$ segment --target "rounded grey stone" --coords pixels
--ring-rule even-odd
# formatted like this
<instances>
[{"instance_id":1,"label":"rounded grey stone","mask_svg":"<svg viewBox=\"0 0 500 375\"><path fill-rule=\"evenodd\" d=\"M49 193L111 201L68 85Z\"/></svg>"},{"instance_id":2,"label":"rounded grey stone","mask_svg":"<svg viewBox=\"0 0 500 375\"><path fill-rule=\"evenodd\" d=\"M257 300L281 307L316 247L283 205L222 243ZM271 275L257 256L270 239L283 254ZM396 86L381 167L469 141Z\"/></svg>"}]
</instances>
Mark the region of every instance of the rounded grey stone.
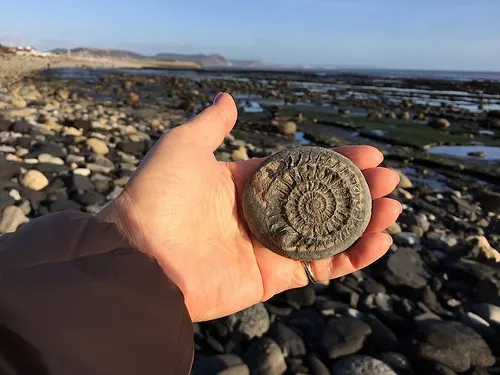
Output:
<instances>
[{"instance_id":1,"label":"rounded grey stone","mask_svg":"<svg viewBox=\"0 0 500 375\"><path fill-rule=\"evenodd\" d=\"M364 355L355 355L343 358L335 363L332 368L332 373L338 375L398 375L390 367L380 360Z\"/></svg>"},{"instance_id":2,"label":"rounded grey stone","mask_svg":"<svg viewBox=\"0 0 500 375\"><path fill-rule=\"evenodd\" d=\"M227 317L226 320L228 325L231 330L235 330L246 335L251 339L255 337L260 337L268 331L270 326L270 319L269 314L263 303L258 303L241 311Z\"/></svg>"},{"instance_id":3,"label":"rounded grey stone","mask_svg":"<svg viewBox=\"0 0 500 375\"><path fill-rule=\"evenodd\" d=\"M305 261L327 258L346 250L363 234L370 220L372 203L368 185L363 175L354 163L340 154L329 149L311 146L303 146L283 150L268 158L255 172L247 184L243 193L243 212L250 230L261 243L272 251L289 258Z\"/></svg>"}]
</instances>

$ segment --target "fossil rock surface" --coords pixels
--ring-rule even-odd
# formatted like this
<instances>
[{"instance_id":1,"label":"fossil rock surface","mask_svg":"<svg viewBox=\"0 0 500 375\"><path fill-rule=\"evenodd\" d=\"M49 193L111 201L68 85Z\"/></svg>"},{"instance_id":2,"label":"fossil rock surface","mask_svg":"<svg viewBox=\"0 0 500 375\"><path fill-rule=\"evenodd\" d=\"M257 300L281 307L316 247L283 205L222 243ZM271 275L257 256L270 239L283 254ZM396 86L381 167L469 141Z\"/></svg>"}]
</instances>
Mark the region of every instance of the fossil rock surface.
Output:
<instances>
[{"instance_id":1,"label":"fossil rock surface","mask_svg":"<svg viewBox=\"0 0 500 375\"><path fill-rule=\"evenodd\" d=\"M323 259L346 250L360 237L366 228L371 216L371 198L368 186L360 170L347 158L329 149L309 146L303 146L283 150L268 158L255 172L246 186L243 195L243 212L250 229L260 242L274 252L290 258L305 261Z\"/></svg>"}]
</instances>

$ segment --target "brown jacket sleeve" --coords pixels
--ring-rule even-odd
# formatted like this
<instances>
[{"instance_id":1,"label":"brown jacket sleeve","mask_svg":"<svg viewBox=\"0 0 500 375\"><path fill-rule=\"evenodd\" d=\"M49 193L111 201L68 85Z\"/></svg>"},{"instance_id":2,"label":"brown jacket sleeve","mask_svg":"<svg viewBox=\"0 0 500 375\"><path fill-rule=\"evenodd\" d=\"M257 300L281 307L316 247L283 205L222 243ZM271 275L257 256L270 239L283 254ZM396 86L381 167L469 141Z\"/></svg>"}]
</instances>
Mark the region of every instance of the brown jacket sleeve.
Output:
<instances>
[{"instance_id":1,"label":"brown jacket sleeve","mask_svg":"<svg viewBox=\"0 0 500 375\"><path fill-rule=\"evenodd\" d=\"M102 222L90 214L67 211L48 215L34 220L22 227L16 233L0 236L0 374L100 375L175 374L189 374L193 357L193 328L180 290L165 275L155 260L131 247L112 224Z\"/></svg>"}]
</instances>

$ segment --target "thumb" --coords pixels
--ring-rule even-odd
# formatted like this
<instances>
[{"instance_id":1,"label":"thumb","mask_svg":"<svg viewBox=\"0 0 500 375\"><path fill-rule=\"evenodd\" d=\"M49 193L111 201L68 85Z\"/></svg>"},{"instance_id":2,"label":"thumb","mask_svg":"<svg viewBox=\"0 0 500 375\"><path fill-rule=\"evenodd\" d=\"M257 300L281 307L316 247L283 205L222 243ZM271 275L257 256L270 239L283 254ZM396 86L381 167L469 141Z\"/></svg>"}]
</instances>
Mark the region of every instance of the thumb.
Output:
<instances>
[{"instance_id":1,"label":"thumb","mask_svg":"<svg viewBox=\"0 0 500 375\"><path fill-rule=\"evenodd\" d=\"M214 104L203 111L197 116L182 126L193 136L190 138L201 146L205 146L209 148L213 151L220 145L235 125L237 117L237 109L234 101L230 94L226 93L219 93L214 100Z\"/></svg>"}]
</instances>

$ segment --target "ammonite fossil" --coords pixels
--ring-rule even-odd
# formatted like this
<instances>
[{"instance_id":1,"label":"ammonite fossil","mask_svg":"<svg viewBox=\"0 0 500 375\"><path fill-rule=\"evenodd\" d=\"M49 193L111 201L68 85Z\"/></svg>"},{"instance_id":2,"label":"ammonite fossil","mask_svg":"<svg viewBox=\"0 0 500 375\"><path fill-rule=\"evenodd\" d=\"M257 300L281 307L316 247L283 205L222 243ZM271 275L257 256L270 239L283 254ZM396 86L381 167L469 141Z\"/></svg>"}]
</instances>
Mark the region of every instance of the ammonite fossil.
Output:
<instances>
[{"instance_id":1,"label":"ammonite fossil","mask_svg":"<svg viewBox=\"0 0 500 375\"><path fill-rule=\"evenodd\" d=\"M369 188L360 170L349 159L329 149L309 146L302 146L281 151L270 157L257 169L246 186L243 195L243 212L250 230L264 246L281 255L297 260L308 261L326 258L346 250L361 236L368 224L371 214L371 198Z\"/></svg>"}]
</instances>

